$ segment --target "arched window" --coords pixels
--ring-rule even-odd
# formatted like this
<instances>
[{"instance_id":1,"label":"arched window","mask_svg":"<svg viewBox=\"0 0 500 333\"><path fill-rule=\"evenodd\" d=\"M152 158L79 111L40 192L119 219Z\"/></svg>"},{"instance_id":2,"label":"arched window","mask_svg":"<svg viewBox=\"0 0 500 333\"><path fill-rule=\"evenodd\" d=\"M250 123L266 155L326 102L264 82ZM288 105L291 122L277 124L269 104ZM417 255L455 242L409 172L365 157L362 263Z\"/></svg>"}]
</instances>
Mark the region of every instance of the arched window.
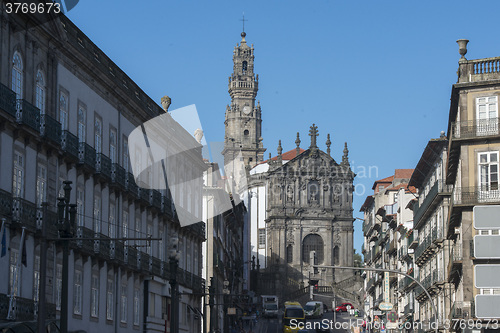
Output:
<instances>
[{"instance_id":1,"label":"arched window","mask_svg":"<svg viewBox=\"0 0 500 333\"><path fill-rule=\"evenodd\" d=\"M244 72L248 71L247 70L247 61L243 61L242 66L243 73Z\"/></svg>"},{"instance_id":2,"label":"arched window","mask_svg":"<svg viewBox=\"0 0 500 333\"><path fill-rule=\"evenodd\" d=\"M292 263L293 261L293 247L290 243L287 247L286 256L287 254L287 263Z\"/></svg>"},{"instance_id":3,"label":"arched window","mask_svg":"<svg viewBox=\"0 0 500 333\"><path fill-rule=\"evenodd\" d=\"M23 64L22 59L20 54L16 51L13 56L12 71L12 89L16 94L16 98L18 99L22 99L23 93L22 89L23 85Z\"/></svg>"},{"instance_id":4,"label":"arched window","mask_svg":"<svg viewBox=\"0 0 500 333\"><path fill-rule=\"evenodd\" d=\"M40 114L43 115L45 114L45 83L44 76L41 70L37 70L36 83L36 107L40 110Z\"/></svg>"},{"instance_id":5,"label":"arched window","mask_svg":"<svg viewBox=\"0 0 500 333\"><path fill-rule=\"evenodd\" d=\"M321 236L316 234L308 234L303 240L303 245L302 247L303 251L302 255L302 259L304 263L309 263L309 257L311 251L316 251L317 264L322 264L324 259L324 244Z\"/></svg>"},{"instance_id":6,"label":"arched window","mask_svg":"<svg viewBox=\"0 0 500 333\"><path fill-rule=\"evenodd\" d=\"M335 246L333 250L333 265L338 265L340 264L339 259L339 247L337 246Z\"/></svg>"}]
</instances>

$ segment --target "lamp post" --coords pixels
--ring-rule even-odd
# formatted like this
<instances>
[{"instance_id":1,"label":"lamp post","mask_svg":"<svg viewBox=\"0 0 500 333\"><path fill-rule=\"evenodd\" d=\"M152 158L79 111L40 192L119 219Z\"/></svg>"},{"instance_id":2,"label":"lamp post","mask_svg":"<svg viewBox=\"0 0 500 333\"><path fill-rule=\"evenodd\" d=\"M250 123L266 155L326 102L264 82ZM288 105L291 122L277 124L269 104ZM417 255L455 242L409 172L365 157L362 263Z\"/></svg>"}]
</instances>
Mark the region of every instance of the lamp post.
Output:
<instances>
[{"instance_id":1,"label":"lamp post","mask_svg":"<svg viewBox=\"0 0 500 333\"><path fill-rule=\"evenodd\" d=\"M69 241L73 234L74 224L76 216L76 204L69 204L71 191L71 181L64 181L64 197L58 199L58 223L57 227L59 232L59 238L61 239L63 247L62 283L61 309L60 322L60 329L62 333L68 333L68 302L69 280L68 276L69 262Z\"/></svg>"},{"instance_id":2,"label":"lamp post","mask_svg":"<svg viewBox=\"0 0 500 333\"><path fill-rule=\"evenodd\" d=\"M177 273L178 265L180 257L180 253L178 250L178 236L174 235L171 239L171 246L169 254L170 274L171 296L171 312L170 333L179 333L179 305L178 292Z\"/></svg>"}]
</instances>

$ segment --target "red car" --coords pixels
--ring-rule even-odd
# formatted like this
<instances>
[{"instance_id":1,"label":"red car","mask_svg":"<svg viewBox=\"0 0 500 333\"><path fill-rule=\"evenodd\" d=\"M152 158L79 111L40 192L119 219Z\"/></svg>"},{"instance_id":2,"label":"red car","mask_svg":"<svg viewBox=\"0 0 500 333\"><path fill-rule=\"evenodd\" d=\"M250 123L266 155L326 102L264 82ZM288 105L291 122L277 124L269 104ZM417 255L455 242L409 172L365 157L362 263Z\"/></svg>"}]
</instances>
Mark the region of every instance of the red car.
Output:
<instances>
[{"instance_id":1,"label":"red car","mask_svg":"<svg viewBox=\"0 0 500 333\"><path fill-rule=\"evenodd\" d=\"M335 311L338 312L347 312L348 310L347 308L349 305L350 309L354 309L353 305L350 303L342 303L342 304L336 307Z\"/></svg>"}]
</instances>

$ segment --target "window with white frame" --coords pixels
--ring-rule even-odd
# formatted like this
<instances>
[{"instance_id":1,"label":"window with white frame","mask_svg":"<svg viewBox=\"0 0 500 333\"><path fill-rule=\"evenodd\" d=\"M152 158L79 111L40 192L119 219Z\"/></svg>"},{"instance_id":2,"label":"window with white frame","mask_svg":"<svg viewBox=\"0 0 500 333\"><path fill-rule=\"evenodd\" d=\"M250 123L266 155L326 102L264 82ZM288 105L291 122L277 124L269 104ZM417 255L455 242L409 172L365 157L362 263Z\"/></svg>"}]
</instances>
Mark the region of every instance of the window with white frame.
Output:
<instances>
[{"instance_id":1,"label":"window with white frame","mask_svg":"<svg viewBox=\"0 0 500 333\"><path fill-rule=\"evenodd\" d=\"M22 99L23 97L23 62L20 53L16 51L13 56L12 67L12 89L16 94L16 99Z\"/></svg>"},{"instance_id":2,"label":"window with white frame","mask_svg":"<svg viewBox=\"0 0 500 333\"><path fill-rule=\"evenodd\" d=\"M43 202L46 202L47 186L47 169L45 165L39 163L37 169L36 195L36 203L39 208Z\"/></svg>"},{"instance_id":3,"label":"window with white frame","mask_svg":"<svg viewBox=\"0 0 500 333\"><path fill-rule=\"evenodd\" d=\"M98 233L101 232L101 198L98 194L94 195L94 202L93 221L93 228L94 232Z\"/></svg>"},{"instance_id":4,"label":"window with white frame","mask_svg":"<svg viewBox=\"0 0 500 333\"><path fill-rule=\"evenodd\" d=\"M497 100L497 96L490 96L486 97L480 97L476 98L476 109L477 119L479 120L483 120L488 119L497 118L498 107Z\"/></svg>"},{"instance_id":5,"label":"window with white frame","mask_svg":"<svg viewBox=\"0 0 500 333\"><path fill-rule=\"evenodd\" d=\"M84 105L80 104L78 107L78 116L77 114L78 122L78 130L77 128L78 134L77 132L79 142L86 142L86 109Z\"/></svg>"},{"instance_id":6,"label":"window with white frame","mask_svg":"<svg viewBox=\"0 0 500 333\"><path fill-rule=\"evenodd\" d=\"M133 325L139 325L140 321L139 322L140 316L140 289L138 288L134 288L133 310Z\"/></svg>"},{"instance_id":7,"label":"window with white frame","mask_svg":"<svg viewBox=\"0 0 500 333\"><path fill-rule=\"evenodd\" d=\"M124 283L121 287L120 309L120 320L122 323L126 323L127 321L127 285L125 284Z\"/></svg>"},{"instance_id":8,"label":"window with white frame","mask_svg":"<svg viewBox=\"0 0 500 333\"><path fill-rule=\"evenodd\" d=\"M74 288L73 292L74 300L74 314L81 315L82 313L82 281L83 283L82 271L79 269L75 269L74 276Z\"/></svg>"},{"instance_id":9,"label":"window with white frame","mask_svg":"<svg viewBox=\"0 0 500 333\"><path fill-rule=\"evenodd\" d=\"M498 152L482 152L478 154L479 170L479 182L481 191L487 191L498 190Z\"/></svg>"},{"instance_id":10,"label":"window with white frame","mask_svg":"<svg viewBox=\"0 0 500 333\"><path fill-rule=\"evenodd\" d=\"M135 236L136 238L140 238L141 236L141 231L142 225L141 221L142 222L140 217L136 217L135 222ZM138 240L136 240L135 243L136 245L140 245L140 241Z\"/></svg>"},{"instance_id":11,"label":"window with white frame","mask_svg":"<svg viewBox=\"0 0 500 333\"><path fill-rule=\"evenodd\" d=\"M266 235L265 228L259 228L258 230L258 234L259 248L265 248L266 242Z\"/></svg>"},{"instance_id":12,"label":"window with white frame","mask_svg":"<svg viewBox=\"0 0 500 333\"><path fill-rule=\"evenodd\" d=\"M36 92L35 101L36 107L40 110L40 114L43 115L45 114L45 81L43 73L41 70L37 70L36 81Z\"/></svg>"},{"instance_id":13,"label":"window with white frame","mask_svg":"<svg viewBox=\"0 0 500 333\"><path fill-rule=\"evenodd\" d=\"M34 278L33 285L33 300L34 302L38 302L39 298L40 284L40 257L39 255L35 255L34 265L34 269L33 280Z\"/></svg>"},{"instance_id":14,"label":"window with white frame","mask_svg":"<svg viewBox=\"0 0 500 333\"><path fill-rule=\"evenodd\" d=\"M123 162L122 160L123 166L126 172L129 172L129 163L130 161L129 156L128 139L125 137L124 136L123 143Z\"/></svg>"},{"instance_id":15,"label":"window with white frame","mask_svg":"<svg viewBox=\"0 0 500 333\"><path fill-rule=\"evenodd\" d=\"M16 280L20 281L21 276L17 276L21 273L20 267L18 267L18 261L19 253L15 248L11 246L10 252L9 275L9 290L10 294L15 296L19 296L19 285Z\"/></svg>"},{"instance_id":16,"label":"window with white frame","mask_svg":"<svg viewBox=\"0 0 500 333\"><path fill-rule=\"evenodd\" d=\"M62 289L62 265L57 263L56 268L56 287L55 300L56 310L61 310Z\"/></svg>"},{"instance_id":17,"label":"window with white frame","mask_svg":"<svg viewBox=\"0 0 500 333\"><path fill-rule=\"evenodd\" d=\"M115 233L116 227L116 206L114 201L110 200L109 207L108 229L108 235L111 239L116 237L116 231Z\"/></svg>"},{"instance_id":18,"label":"window with white frame","mask_svg":"<svg viewBox=\"0 0 500 333\"><path fill-rule=\"evenodd\" d=\"M77 209L77 215L76 219L78 228L79 227L83 227L84 225L84 211L85 193L83 187L79 186L77 188L77 195L76 199Z\"/></svg>"},{"instance_id":19,"label":"window with white frame","mask_svg":"<svg viewBox=\"0 0 500 333\"><path fill-rule=\"evenodd\" d=\"M490 135L498 133L498 109L497 96L486 96L476 98L476 106L477 128L477 135Z\"/></svg>"},{"instance_id":20,"label":"window with white frame","mask_svg":"<svg viewBox=\"0 0 500 333\"><path fill-rule=\"evenodd\" d=\"M129 213L126 211L123 212L122 225L122 234L121 236L126 239L127 238L128 238L129 220ZM127 245L128 241L124 240L124 245Z\"/></svg>"},{"instance_id":21,"label":"window with white frame","mask_svg":"<svg viewBox=\"0 0 500 333\"><path fill-rule=\"evenodd\" d=\"M24 155L17 151L14 152L13 175L13 190L12 192L14 197L22 197L24 193Z\"/></svg>"},{"instance_id":22,"label":"window with white frame","mask_svg":"<svg viewBox=\"0 0 500 333\"><path fill-rule=\"evenodd\" d=\"M163 234L164 234L162 230L159 231L159 235L158 237L160 238L158 242L158 257L162 262L164 259L164 247Z\"/></svg>"},{"instance_id":23,"label":"window with white frame","mask_svg":"<svg viewBox=\"0 0 500 333\"><path fill-rule=\"evenodd\" d=\"M69 99L66 93L62 92L60 92L59 101L59 121L61 124L61 129L64 130L68 130L68 119L69 103Z\"/></svg>"},{"instance_id":24,"label":"window with white frame","mask_svg":"<svg viewBox=\"0 0 500 333\"><path fill-rule=\"evenodd\" d=\"M110 130L109 145L109 158L111 159L111 163L116 163L117 147L117 134L115 129L111 128Z\"/></svg>"},{"instance_id":25,"label":"window with white frame","mask_svg":"<svg viewBox=\"0 0 500 333\"><path fill-rule=\"evenodd\" d=\"M91 317L98 317L99 309L99 277L98 272L93 272L91 278L91 309L90 313Z\"/></svg>"},{"instance_id":26,"label":"window with white frame","mask_svg":"<svg viewBox=\"0 0 500 333\"><path fill-rule=\"evenodd\" d=\"M106 305L106 319L109 320L113 320L113 316L114 290L114 282L112 278L108 276L107 284Z\"/></svg>"},{"instance_id":27,"label":"window with white frame","mask_svg":"<svg viewBox=\"0 0 500 333\"><path fill-rule=\"evenodd\" d=\"M152 237L153 232L153 228L152 223L150 220L147 225L147 237ZM149 241L147 241L146 248L146 253L151 256L152 254L152 249L151 242Z\"/></svg>"},{"instance_id":28,"label":"window with white frame","mask_svg":"<svg viewBox=\"0 0 500 333\"><path fill-rule=\"evenodd\" d=\"M102 120L98 117L96 115L95 120L95 125L94 130L95 136L94 147L96 151L96 153L101 153L102 151Z\"/></svg>"}]
</instances>

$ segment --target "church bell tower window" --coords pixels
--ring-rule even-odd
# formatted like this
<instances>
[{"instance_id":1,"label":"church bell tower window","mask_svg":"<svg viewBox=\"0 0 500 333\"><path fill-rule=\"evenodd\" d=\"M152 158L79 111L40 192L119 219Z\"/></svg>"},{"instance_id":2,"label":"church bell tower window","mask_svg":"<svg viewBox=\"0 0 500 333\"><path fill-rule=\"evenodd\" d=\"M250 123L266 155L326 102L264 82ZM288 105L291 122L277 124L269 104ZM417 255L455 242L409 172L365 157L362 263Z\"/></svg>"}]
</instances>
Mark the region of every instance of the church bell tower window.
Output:
<instances>
[{"instance_id":1,"label":"church bell tower window","mask_svg":"<svg viewBox=\"0 0 500 333\"><path fill-rule=\"evenodd\" d=\"M242 69L243 73L246 73L247 69L248 66L247 61L243 61L242 65Z\"/></svg>"}]
</instances>

